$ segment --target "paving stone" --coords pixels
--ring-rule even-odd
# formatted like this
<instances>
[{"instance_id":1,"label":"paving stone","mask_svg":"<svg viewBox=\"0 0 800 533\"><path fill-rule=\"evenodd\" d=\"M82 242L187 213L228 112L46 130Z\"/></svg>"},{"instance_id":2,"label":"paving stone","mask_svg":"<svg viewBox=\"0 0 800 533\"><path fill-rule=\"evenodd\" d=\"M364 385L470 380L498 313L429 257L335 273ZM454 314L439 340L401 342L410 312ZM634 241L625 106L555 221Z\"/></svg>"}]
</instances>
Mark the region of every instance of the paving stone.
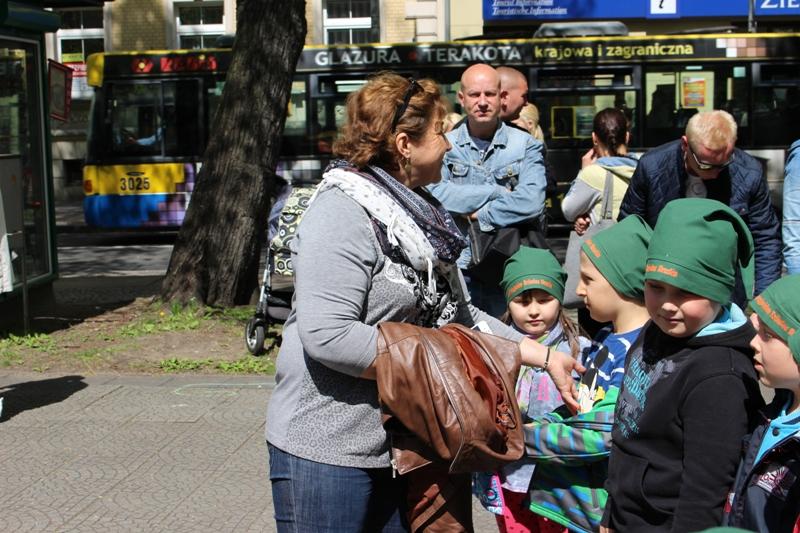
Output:
<instances>
[{"instance_id":1,"label":"paving stone","mask_svg":"<svg viewBox=\"0 0 800 533\"><path fill-rule=\"evenodd\" d=\"M0 478L4 481L0 496L0 531L113 532L169 531L173 532L275 531L264 436L264 413L274 381L262 377L234 378L226 376L180 376L152 379L93 377L78 382L70 378L64 382L52 377L5 374L0 376L3 388L15 391L14 398L19 404L14 416L0 423Z\"/></svg>"}]
</instances>

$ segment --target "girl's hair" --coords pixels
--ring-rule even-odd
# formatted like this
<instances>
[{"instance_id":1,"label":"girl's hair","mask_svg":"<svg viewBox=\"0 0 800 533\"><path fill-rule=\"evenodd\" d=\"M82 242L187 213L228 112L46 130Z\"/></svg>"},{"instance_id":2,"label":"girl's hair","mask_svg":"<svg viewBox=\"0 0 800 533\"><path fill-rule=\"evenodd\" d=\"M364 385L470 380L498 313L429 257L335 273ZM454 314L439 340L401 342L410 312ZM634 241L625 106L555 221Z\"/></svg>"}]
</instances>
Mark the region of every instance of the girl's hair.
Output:
<instances>
[{"instance_id":1,"label":"girl's hair","mask_svg":"<svg viewBox=\"0 0 800 533\"><path fill-rule=\"evenodd\" d=\"M593 125L593 130L598 138L607 148L610 155L614 156L618 155L618 148L627 143L628 121L623 111L615 108L606 108L597 113L594 118Z\"/></svg>"},{"instance_id":2,"label":"girl's hair","mask_svg":"<svg viewBox=\"0 0 800 533\"><path fill-rule=\"evenodd\" d=\"M580 336L585 335L579 325L566 316L562 308L559 312L558 321L562 327L564 335L570 349L571 357L576 358L579 356L581 349L579 340ZM513 325L513 320L510 311L507 309L498 319L506 325ZM523 301L523 305L527 305L533 297L532 290L529 290L522 293Z\"/></svg>"},{"instance_id":3,"label":"girl's hair","mask_svg":"<svg viewBox=\"0 0 800 533\"><path fill-rule=\"evenodd\" d=\"M529 133L538 140L544 141L544 136L540 124L540 116L538 108L533 104L529 102L524 105L520 111L519 116L526 121Z\"/></svg>"},{"instance_id":4,"label":"girl's hair","mask_svg":"<svg viewBox=\"0 0 800 533\"><path fill-rule=\"evenodd\" d=\"M432 123L441 123L448 111L438 85L433 80L423 79L413 83L409 79L390 72L381 72L374 76L359 90L350 94L346 101L346 122L333 146L334 156L347 160L358 169L372 164L391 171L399 168L399 155L394 138L399 133L406 133L412 140L419 141L429 129ZM404 99L408 91L412 91L407 106L403 111ZM393 123L396 113L401 113L393 132Z\"/></svg>"}]
</instances>

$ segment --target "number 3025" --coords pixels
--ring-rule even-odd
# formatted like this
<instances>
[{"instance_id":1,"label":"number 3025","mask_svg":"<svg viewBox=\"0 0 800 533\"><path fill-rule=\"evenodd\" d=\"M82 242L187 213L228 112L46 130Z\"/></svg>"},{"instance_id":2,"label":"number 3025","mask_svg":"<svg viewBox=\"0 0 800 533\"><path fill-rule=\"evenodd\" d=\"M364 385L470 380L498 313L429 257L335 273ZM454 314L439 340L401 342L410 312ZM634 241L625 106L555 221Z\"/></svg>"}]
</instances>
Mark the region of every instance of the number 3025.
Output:
<instances>
[{"instance_id":1,"label":"number 3025","mask_svg":"<svg viewBox=\"0 0 800 533\"><path fill-rule=\"evenodd\" d=\"M149 190L150 186L150 182L148 177L124 177L120 178L120 182L119 187L121 191L130 191Z\"/></svg>"}]
</instances>

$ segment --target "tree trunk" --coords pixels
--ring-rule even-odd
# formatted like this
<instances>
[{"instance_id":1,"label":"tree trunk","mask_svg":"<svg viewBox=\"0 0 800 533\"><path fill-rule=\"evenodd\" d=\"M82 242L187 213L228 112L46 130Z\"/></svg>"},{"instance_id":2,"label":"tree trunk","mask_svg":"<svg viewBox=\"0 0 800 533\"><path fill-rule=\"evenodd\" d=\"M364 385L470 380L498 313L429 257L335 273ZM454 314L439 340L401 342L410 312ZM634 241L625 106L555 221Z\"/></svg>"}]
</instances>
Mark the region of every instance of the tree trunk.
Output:
<instances>
[{"instance_id":1,"label":"tree trunk","mask_svg":"<svg viewBox=\"0 0 800 533\"><path fill-rule=\"evenodd\" d=\"M184 221L177 237L161 293L162 299L184 303L194 298L201 304L223 306L247 303L257 283L260 247L265 232L271 200L275 193L276 179L274 171L279 153L292 79L306 34L305 0L239 0L237 6L237 32L221 104L213 120L212 133Z\"/></svg>"}]
</instances>

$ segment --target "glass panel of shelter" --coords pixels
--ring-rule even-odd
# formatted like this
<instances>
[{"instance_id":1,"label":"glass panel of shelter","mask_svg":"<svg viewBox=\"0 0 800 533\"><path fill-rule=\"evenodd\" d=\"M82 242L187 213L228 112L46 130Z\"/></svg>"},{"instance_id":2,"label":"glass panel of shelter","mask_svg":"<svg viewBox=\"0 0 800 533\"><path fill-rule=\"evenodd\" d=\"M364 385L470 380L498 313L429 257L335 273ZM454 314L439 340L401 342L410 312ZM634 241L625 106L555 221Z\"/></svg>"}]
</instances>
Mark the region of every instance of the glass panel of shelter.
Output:
<instances>
[{"instance_id":1,"label":"glass panel of shelter","mask_svg":"<svg viewBox=\"0 0 800 533\"><path fill-rule=\"evenodd\" d=\"M0 123L0 216L0 236L7 237L3 242L6 247L2 252L10 261L10 269L0 272L0 276L18 287L22 280L23 260L27 281L50 272L49 240L46 206L46 180L43 145L44 123L41 111L41 87L39 53L38 44L0 38Z\"/></svg>"}]
</instances>

